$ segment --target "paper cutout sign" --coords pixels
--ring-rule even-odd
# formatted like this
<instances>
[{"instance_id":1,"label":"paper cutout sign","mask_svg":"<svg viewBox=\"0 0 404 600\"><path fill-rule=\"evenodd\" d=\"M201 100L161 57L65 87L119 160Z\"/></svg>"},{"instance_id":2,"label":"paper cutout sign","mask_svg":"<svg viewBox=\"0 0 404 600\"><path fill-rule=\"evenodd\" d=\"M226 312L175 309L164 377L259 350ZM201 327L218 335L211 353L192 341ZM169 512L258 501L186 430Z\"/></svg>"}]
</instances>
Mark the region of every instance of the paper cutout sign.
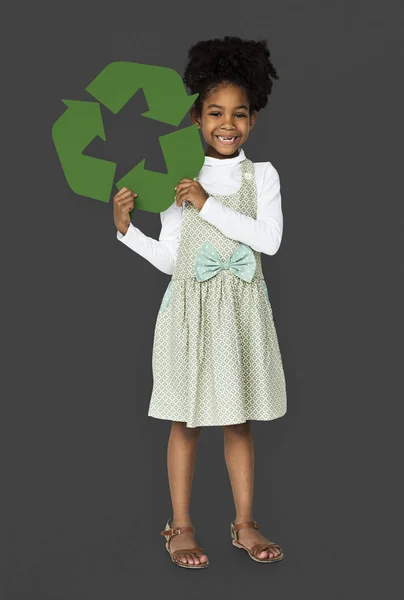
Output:
<instances>
[{"instance_id":1,"label":"paper cutout sign","mask_svg":"<svg viewBox=\"0 0 404 600\"><path fill-rule=\"evenodd\" d=\"M149 109L141 116L176 126L180 124L199 94L188 96L181 77L176 71L170 68L131 62L113 62L106 66L85 89L99 102L62 100L68 108L56 121L52 128L52 137L68 184L75 193L105 202L110 201L117 163L82 155L83 151L97 135L106 142L100 103L116 114L121 110L139 89L143 90ZM135 209L158 213L167 209L173 202L175 185L183 178L195 179L204 163L205 156L197 125L187 127L159 137L160 144L167 168L167 174L145 169L145 158L116 183L117 188L127 187L137 193Z\"/></svg>"}]
</instances>

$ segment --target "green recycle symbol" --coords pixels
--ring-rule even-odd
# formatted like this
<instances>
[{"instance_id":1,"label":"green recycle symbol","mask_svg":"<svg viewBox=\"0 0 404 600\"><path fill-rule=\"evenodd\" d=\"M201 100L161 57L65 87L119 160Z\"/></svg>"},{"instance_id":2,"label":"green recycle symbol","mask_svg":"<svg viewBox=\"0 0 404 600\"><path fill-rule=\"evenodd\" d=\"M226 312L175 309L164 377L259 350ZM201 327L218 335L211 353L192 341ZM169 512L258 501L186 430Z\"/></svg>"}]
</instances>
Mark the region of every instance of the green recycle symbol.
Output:
<instances>
[{"instance_id":1,"label":"green recycle symbol","mask_svg":"<svg viewBox=\"0 0 404 600\"><path fill-rule=\"evenodd\" d=\"M52 136L68 185L75 193L104 202L109 202L116 169L116 163L81 154L96 136L106 140L101 111L100 102L116 115L140 88L143 89L149 108L142 116L175 126L179 125L199 94L188 96L181 77L176 71L170 68L131 62L113 62L106 66L85 89L98 101L61 100L69 108L53 123ZM135 208L151 212L163 212L173 203L175 194L174 188L182 177L194 179L204 164L204 152L197 126L193 125L158 137L167 169L167 174L144 169L144 158L116 183L118 190L125 186L138 194L135 200Z\"/></svg>"}]
</instances>

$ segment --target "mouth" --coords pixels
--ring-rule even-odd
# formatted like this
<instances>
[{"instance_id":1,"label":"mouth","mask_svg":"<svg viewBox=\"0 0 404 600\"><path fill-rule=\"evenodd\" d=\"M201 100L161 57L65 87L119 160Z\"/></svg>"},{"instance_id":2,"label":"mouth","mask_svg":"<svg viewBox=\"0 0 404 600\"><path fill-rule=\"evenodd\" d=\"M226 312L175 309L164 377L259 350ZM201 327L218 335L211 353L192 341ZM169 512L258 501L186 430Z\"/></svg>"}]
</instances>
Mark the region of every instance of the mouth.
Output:
<instances>
[{"instance_id":1,"label":"mouth","mask_svg":"<svg viewBox=\"0 0 404 600\"><path fill-rule=\"evenodd\" d=\"M235 144L239 140L240 136L232 136L234 137L226 136L219 136L215 135L216 139L223 145L230 146ZM230 139L225 139L228 138Z\"/></svg>"}]
</instances>

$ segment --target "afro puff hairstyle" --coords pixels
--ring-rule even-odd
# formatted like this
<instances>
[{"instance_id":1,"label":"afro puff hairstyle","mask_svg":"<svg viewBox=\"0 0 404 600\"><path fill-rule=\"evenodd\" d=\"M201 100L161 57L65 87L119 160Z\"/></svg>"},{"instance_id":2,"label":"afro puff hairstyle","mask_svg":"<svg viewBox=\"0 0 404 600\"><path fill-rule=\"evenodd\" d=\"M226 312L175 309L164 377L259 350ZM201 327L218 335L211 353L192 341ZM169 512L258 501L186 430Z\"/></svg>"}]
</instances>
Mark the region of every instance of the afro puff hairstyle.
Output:
<instances>
[{"instance_id":1,"label":"afro puff hairstyle","mask_svg":"<svg viewBox=\"0 0 404 600\"><path fill-rule=\"evenodd\" d=\"M266 40L244 40L239 37L225 36L222 40L217 38L209 40L200 41L190 48L188 52L188 63L185 69L183 79L184 84L191 90L191 94L200 93L194 104L197 115L201 116L203 103L211 93L226 85L237 85L244 90L249 100L250 108L250 116L254 111L258 111L265 107L268 101L267 97L271 94L273 82L271 78L280 79L270 59L270 54Z\"/></svg>"}]
</instances>

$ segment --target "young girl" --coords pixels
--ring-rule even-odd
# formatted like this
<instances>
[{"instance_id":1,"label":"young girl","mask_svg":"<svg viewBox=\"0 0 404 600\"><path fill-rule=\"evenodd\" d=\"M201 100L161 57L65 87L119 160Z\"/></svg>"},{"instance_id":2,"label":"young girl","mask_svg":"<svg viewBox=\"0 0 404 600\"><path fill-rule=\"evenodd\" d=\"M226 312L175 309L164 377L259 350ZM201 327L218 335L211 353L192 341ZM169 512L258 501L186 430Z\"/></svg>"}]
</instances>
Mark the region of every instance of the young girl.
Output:
<instances>
[{"instance_id":1,"label":"young girl","mask_svg":"<svg viewBox=\"0 0 404 600\"><path fill-rule=\"evenodd\" d=\"M261 265L261 253L273 256L280 247L283 229L279 176L271 162L250 162L242 148L256 122L256 113L266 106L272 87L271 77L278 79L265 41L245 41L237 37L226 37L200 42L191 48L184 78L185 85L199 95L190 112L191 120L201 131L206 144L204 165L195 180L183 178L176 187L175 202L161 214L161 232L158 241L145 235L129 221L129 212L133 209L136 195L125 187L114 197L114 216L118 239L166 274L172 275L157 315L152 359L153 387L148 416L172 421L168 450L168 471L173 513L162 532L172 561L183 568L203 568L209 565L208 555L196 542L189 508L197 444L201 426L223 426L225 459L234 496L235 518L230 524L231 540L236 547L245 549L253 560L266 563L282 560L282 548L261 534L252 513L254 460L251 420L273 420L286 414L286 388L282 361L270 303Z\"/></svg>"}]
</instances>

